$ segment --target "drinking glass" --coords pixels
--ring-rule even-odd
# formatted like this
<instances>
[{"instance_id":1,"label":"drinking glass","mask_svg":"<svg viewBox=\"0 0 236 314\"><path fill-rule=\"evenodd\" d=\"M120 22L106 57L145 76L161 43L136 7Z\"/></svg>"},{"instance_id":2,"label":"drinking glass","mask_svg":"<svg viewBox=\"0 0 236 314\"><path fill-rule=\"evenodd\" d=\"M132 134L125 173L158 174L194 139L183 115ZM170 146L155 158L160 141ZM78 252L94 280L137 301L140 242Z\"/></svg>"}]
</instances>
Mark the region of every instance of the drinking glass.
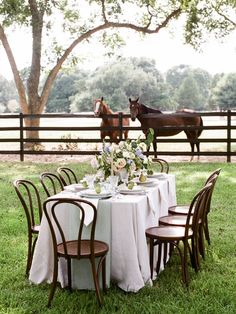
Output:
<instances>
[{"instance_id":1,"label":"drinking glass","mask_svg":"<svg viewBox=\"0 0 236 314\"><path fill-rule=\"evenodd\" d=\"M126 169L122 169L120 172L120 177L121 181L125 184L126 187L128 183L128 179L129 175Z\"/></svg>"},{"instance_id":2,"label":"drinking glass","mask_svg":"<svg viewBox=\"0 0 236 314\"><path fill-rule=\"evenodd\" d=\"M89 174L87 175L85 175L85 179L88 185L89 189L93 189L94 187L94 185L95 175Z\"/></svg>"},{"instance_id":3,"label":"drinking glass","mask_svg":"<svg viewBox=\"0 0 236 314\"><path fill-rule=\"evenodd\" d=\"M116 192L116 189L118 185L119 177L117 176L112 175L108 178L111 188L112 196L115 196Z\"/></svg>"}]
</instances>

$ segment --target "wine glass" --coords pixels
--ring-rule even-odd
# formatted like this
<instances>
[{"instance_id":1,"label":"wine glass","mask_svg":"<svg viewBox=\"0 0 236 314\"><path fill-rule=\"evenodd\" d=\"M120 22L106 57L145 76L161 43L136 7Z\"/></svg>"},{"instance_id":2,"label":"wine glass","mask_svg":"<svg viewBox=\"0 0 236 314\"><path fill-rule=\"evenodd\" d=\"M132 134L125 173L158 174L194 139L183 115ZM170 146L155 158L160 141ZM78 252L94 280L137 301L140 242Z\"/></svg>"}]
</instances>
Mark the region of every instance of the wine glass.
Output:
<instances>
[{"instance_id":1,"label":"wine glass","mask_svg":"<svg viewBox=\"0 0 236 314\"><path fill-rule=\"evenodd\" d=\"M93 189L94 185L95 175L89 174L87 175L85 175L85 179L88 185L89 189Z\"/></svg>"},{"instance_id":2,"label":"wine glass","mask_svg":"<svg viewBox=\"0 0 236 314\"><path fill-rule=\"evenodd\" d=\"M116 189L118 185L119 177L114 175L110 175L108 179L111 187L112 196L114 196L116 192Z\"/></svg>"},{"instance_id":3,"label":"wine glass","mask_svg":"<svg viewBox=\"0 0 236 314\"><path fill-rule=\"evenodd\" d=\"M120 177L121 181L125 184L126 187L128 183L128 179L129 175L126 169L122 169L120 172Z\"/></svg>"}]
</instances>

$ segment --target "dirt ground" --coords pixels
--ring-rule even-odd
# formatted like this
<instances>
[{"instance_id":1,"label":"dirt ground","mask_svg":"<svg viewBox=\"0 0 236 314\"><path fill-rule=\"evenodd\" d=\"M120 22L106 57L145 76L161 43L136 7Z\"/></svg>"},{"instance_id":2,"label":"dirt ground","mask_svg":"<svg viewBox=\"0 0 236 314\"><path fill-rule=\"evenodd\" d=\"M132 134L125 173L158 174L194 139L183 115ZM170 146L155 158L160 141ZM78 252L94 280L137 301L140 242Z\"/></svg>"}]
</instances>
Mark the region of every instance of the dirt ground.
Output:
<instances>
[{"instance_id":1,"label":"dirt ground","mask_svg":"<svg viewBox=\"0 0 236 314\"><path fill-rule=\"evenodd\" d=\"M61 155L26 155L24 156L24 160L25 162L54 163L75 163L88 161L88 162L94 157L92 156L83 156L77 155L79 156ZM218 156L201 156L200 158L200 162L206 163L215 162L227 162L227 160L225 156L224 157ZM169 162L186 162L190 161L190 160L189 156L164 156L160 155L159 157L164 159L168 161ZM10 155L0 154L0 162L6 162L4 161L13 162L19 162L20 160L20 156L18 155ZM230 162L236 162L236 157L232 157ZM196 156L193 161L194 162L198 161Z\"/></svg>"}]
</instances>

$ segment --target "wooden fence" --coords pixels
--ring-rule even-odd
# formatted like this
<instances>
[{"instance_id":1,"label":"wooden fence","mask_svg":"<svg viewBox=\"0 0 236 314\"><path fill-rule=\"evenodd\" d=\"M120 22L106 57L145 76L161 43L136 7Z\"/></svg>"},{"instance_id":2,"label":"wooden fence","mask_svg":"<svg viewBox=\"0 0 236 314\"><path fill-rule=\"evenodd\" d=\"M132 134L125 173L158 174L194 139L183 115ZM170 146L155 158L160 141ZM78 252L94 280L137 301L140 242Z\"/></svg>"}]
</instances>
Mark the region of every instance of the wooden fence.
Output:
<instances>
[{"instance_id":1,"label":"wooden fence","mask_svg":"<svg viewBox=\"0 0 236 314\"><path fill-rule=\"evenodd\" d=\"M19 114L4 114L0 115L0 154L10 154L19 155L20 160L24 162L24 155L93 155L98 154L98 150L89 150L71 149L63 150L59 149L47 150L27 149L25 144L30 143L42 143L43 146L46 143L97 143L102 142L99 135L101 128L98 126L89 126L88 122L95 118L93 114L52 114L30 115ZM228 163L231 162L231 157L236 155L236 149L233 149L232 144L236 142L236 136L233 136L234 130L236 130L235 118L236 112L229 110L225 112L198 112L202 117L206 116L211 117L217 117L218 120L223 119L224 123L220 125L206 125L196 128L204 130L224 130L226 136L218 138L214 137L210 138L199 138L199 143L225 143L226 150L220 151L201 151L199 155L196 151L193 156L225 156ZM56 131L65 132L74 132L78 131L88 135L91 131L96 132L96 137L90 138L78 138L55 137ZM138 131L142 130L140 126L123 127L122 122L122 117L130 117L130 115L120 113L112 116L119 120L119 125L116 129L120 131L120 140L123 140L123 130ZM33 118L48 119L50 122L50 126L28 127L24 126L24 117ZM185 143L190 141L184 138L183 139L170 137L161 137L156 139L158 143ZM188 151L174 151L172 150L158 151L158 155L174 155L191 156L190 148ZM39 131L39 134L47 132L47 136L36 139L26 138L25 131ZM71 120L74 119L86 119L86 126L72 126ZM52 126L54 119L62 119L70 122L65 126ZM183 127L173 127L167 126L159 129L179 129L183 130ZM189 126L184 128L185 131L194 128ZM107 127L102 130L108 130L112 128ZM8 121L11 121L12 126L9 125Z\"/></svg>"}]
</instances>

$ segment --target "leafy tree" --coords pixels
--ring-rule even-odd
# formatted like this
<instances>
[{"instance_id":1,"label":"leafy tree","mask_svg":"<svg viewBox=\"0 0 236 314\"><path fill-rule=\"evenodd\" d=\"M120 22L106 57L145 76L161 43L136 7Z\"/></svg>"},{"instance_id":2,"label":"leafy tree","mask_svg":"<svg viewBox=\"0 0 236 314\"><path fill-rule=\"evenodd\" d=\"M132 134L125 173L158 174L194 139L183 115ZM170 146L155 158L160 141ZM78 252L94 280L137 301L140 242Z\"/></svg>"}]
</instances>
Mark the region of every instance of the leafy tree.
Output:
<instances>
[{"instance_id":1,"label":"leafy tree","mask_svg":"<svg viewBox=\"0 0 236 314\"><path fill-rule=\"evenodd\" d=\"M183 81L177 92L176 97L176 99L179 104L179 108L198 109L199 109L201 100L200 93L198 85L196 81L192 75L188 75Z\"/></svg>"},{"instance_id":2,"label":"leafy tree","mask_svg":"<svg viewBox=\"0 0 236 314\"><path fill-rule=\"evenodd\" d=\"M66 0L58 0L54 1L44 0L2 0L0 4L0 39L9 61L13 74L19 97L20 106L23 113L27 114L32 113L38 114L42 113L45 107L54 81L61 68L69 58L73 65L78 61L78 57L72 54L76 47L97 34L101 35L100 40L106 45L112 46L114 48L122 43L119 36L115 33L117 29L127 29L146 34L152 34L157 33L163 28L167 26L171 21L179 16L182 10L182 1L171 0L165 1L126 1L120 0L116 1L92 0L88 1ZM27 88L24 87L23 81L17 66L16 61L7 36L7 29L11 29L16 26L21 27L28 28L32 34L32 59L30 69L30 73L27 80ZM46 66L49 68L48 75L41 90L40 88L40 82L42 71ZM26 126L39 126L40 121L36 119L25 119ZM38 131L26 131L28 137L38 138ZM127 14L127 9L132 11L132 15ZM50 43L51 47L45 44Z\"/></svg>"},{"instance_id":3,"label":"leafy tree","mask_svg":"<svg viewBox=\"0 0 236 314\"><path fill-rule=\"evenodd\" d=\"M154 60L146 59L130 58L120 60L99 68L94 72L86 82L84 91L77 94L72 100L72 111L91 111L94 99L99 98L103 96L105 100L113 111L128 109L128 97L140 97L140 101L148 104L148 105L162 109L170 104L167 87L160 72L156 69Z\"/></svg>"},{"instance_id":4,"label":"leafy tree","mask_svg":"<svg viewBox=\"0 0 236 314\"><path fill-rule=\"evenodd\" d=\"M1 108L1 112L7 112L9 111L7 106L9 101L14 99L17 100L17 97L13 82L10 82L2 76L0 74L0 98Z\"/></svg>"},{"instance_id":5,"label":"leafy tree","mask_svg":"<svg viewBox=\"0 0 236 314\"><path fill-rule=\"evenodd\" d=\"M183 65L176 66L172 68L167 71L166 79L167 83L171 85L171 94L174 99L181 104L186 101L180 99L180 94L185 98L183 92L182 94L183 84L187 78L191 84L197 85L194 91L198 90L198 102L197 100L198 107L196 107L196 102L192 108L199 109L206 109L208 106L208 101L210 96L211 82L212 79L210 74L206 71L202 69L198 68L192 68L190 65ZM192 80L196 81L193 83ZM181 91L178 90L181 88Z\"/></svg>"},{"instance_id":6,"label":"leafy tree","mask_svg":"<svg viewBox=\"0 0 236 314\"><path fill-rule=\"evenodd\" d=\"M218 82L216 86L213 90L213 100L215 104L219 109L224 110L236 108L236 73L231 73L229 74L225 74Z\"/></svg>"},{"instance_id":7,"label":"leafy tree","mask_svg":"<svg viewBox=\"0 0 236 314\"><path fill-rule=\"evenodd\" d=\"M74 65L78 60L78 52L73 57L72 52L76 53L75 49L79 45L98 35L100 40L107 47L115 48L123 43L116 31L120 29L124 29L139 32L143 34L157 34L162 29L166 27L183 13L186 18L185 33L187 42L195 46L201 41L204 28L210 31L214 29L216 34L221 33L225 35L230 31L235 28L234 17L230 18L235 12L235 0L200 0L196 1L182 0L153 1L149 0L118 0L114 1L96 0L52 0L2 0L0 4L0 40L10 63L19 97L21 111L26 114L32 113L38 114L42 113L46 105L54 81L62 66L65 66L66 61L71 61ZM32 59L26 88L25 88L8 39L7 32L20 27L32 33ZM44 68L48 68L48 75L44 85L40 89L40 79ZM25 119L26 126L39 126L39 119ZM26 136L38 138L38 131L27 131ZM133 14L127 14L128 9Z\"/></svg>"},{"instance_id":8,"label":"leafy tree","mask_svg":"<svg viewBox=\"0 0 236 314\"><path fill-rule=\"evenodd\" d=\"M60 72L55 81L50 95L48 101L46 108L46 112L70 112L70 98L77 93L79 89L80 93L82 91L84 87L80 85L76 84L76 81L80 79L81 81L85 78L87 74L86 75L85 71L80 71L78 68L78 74L77 71L71 74L65 74L67 73Z\"/></svg>"}]
</instances>

